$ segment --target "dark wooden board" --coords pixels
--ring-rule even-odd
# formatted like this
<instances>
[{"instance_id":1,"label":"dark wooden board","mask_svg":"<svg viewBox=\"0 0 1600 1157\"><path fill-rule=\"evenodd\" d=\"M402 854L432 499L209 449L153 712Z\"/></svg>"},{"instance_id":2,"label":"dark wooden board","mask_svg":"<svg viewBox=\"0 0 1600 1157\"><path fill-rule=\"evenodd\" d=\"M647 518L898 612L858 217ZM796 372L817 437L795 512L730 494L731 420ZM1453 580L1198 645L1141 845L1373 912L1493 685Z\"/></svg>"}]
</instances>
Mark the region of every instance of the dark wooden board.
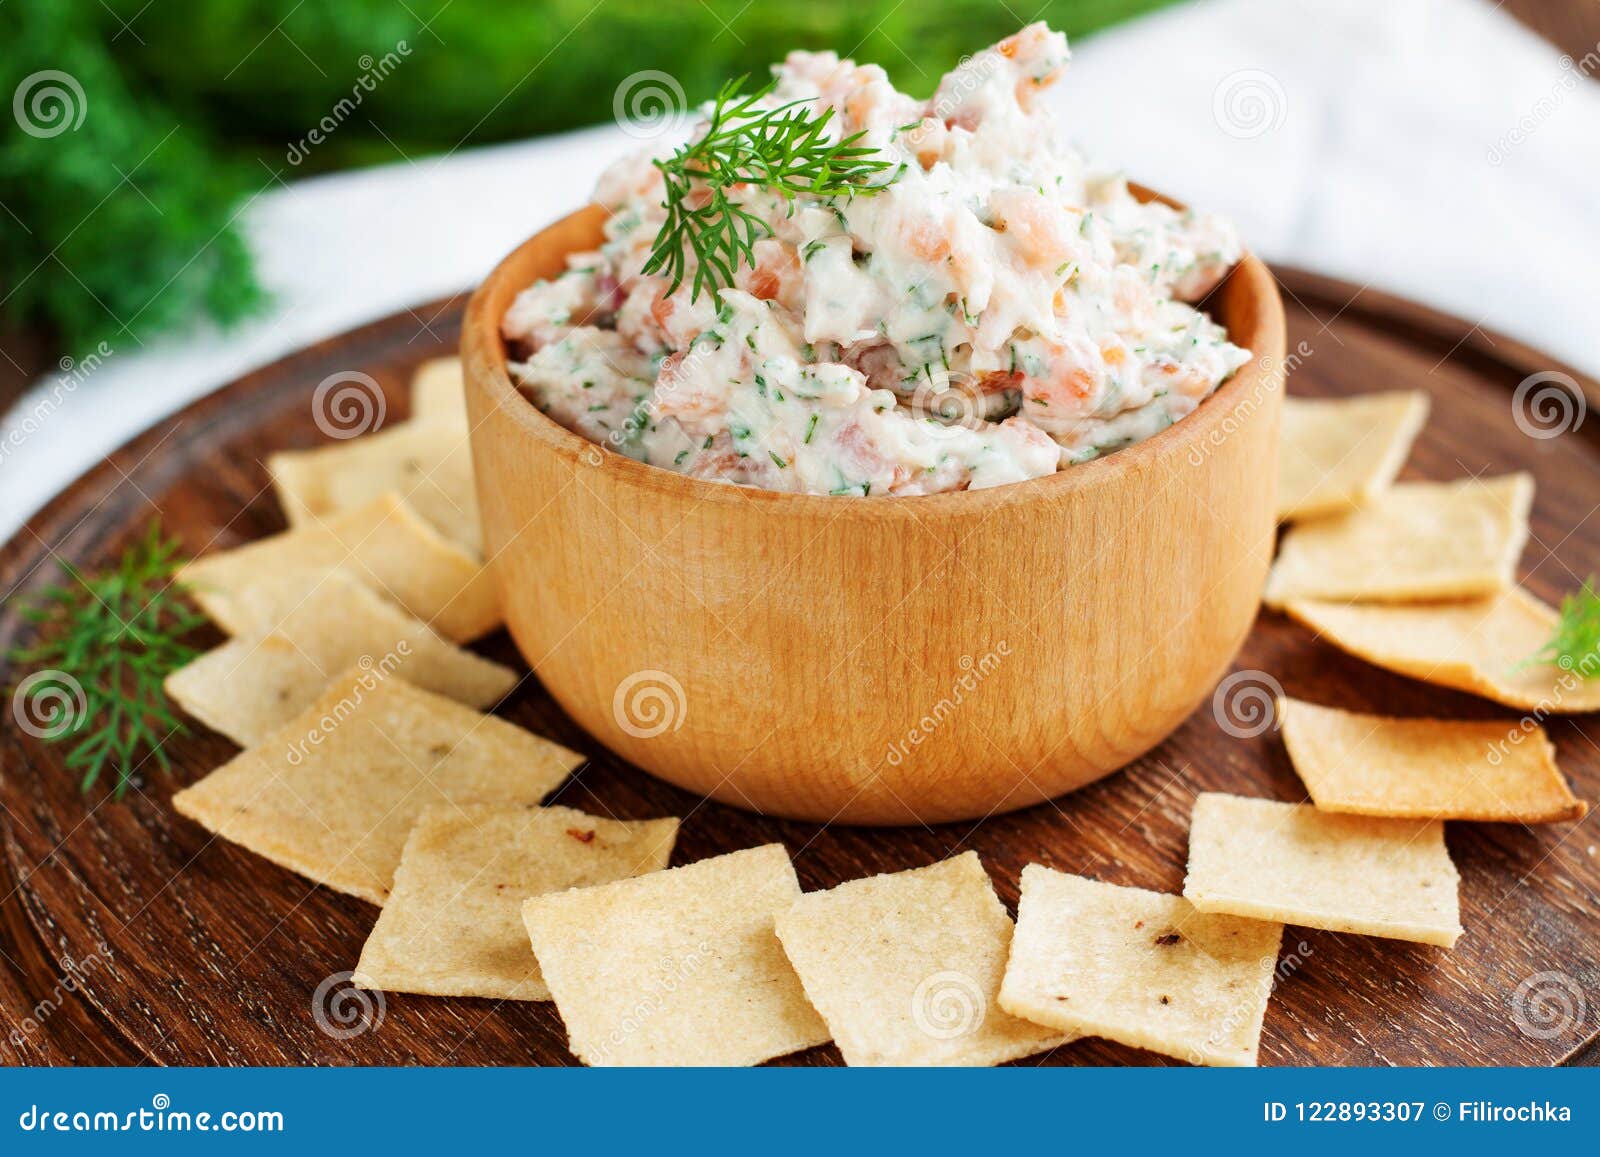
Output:
<instances>
[{"instance_id":1,"label":"dark wooden board","mask_svg":"<svg viewBox=\"0 0 1600 1157\"><path fill-rule=\"evenodd\" d=\"M381 1024L343 1041L318 1029L312 994L327 976L353 967L376 910L307 882L208 834L171 811L169 794L232 756L233 745L201 728L169 742L175 773L152 776L122 804L80 795L58 749L23 736L9 721L0 741L0 821L4 827L0 914L0 1058L14 1063L433 1064L572 1063L552 1005L387 995ZM1600 1012L1600 820L1574 826L1450 825L1448 843L1462 871L1465 935L1455 951L1293 928L1284 940L1294 957L1266 1015L1263 1064L1551 1064L1593 1059ZM552 800L625 819L673 813L685 817L675 864L773 840L786 843L808 890L978 849L1010 906L1021 867L1032 860L1114 882L1177 891L1183 878L1189 810L1195 792L1214 788L1295 801L1305 797L1275 734L1232 739L1203 707L1169 741L1125 771L1057 802L975 824L863 831L775 821L697 800L620 763L578 730L530 680L501 713L594 757ZM101 565L156 514L194 552L239 545L283 527L262 463L269 451L319 443L309 398L316 383L334 371L361 369L387 389L391 419L405 413L408 371L454 339L461 301L400 314L321 344L242 378L139 437L61 494L0 552L0 592L24 594L54 577L53 558ZM1433 395L1433 414L1405 473L1421 479L1528 468L1539 486L1523 579L1538 596L1554 599L1600 565L1600 417L1548 441L1526 437L1512 421L1512 389L1530 373L1559 367L1534 352L1457 320L1348 284L1286 271L1294 394L1327 395L1409 386ZM1360 709L1511 720L1508 710L1381 672L1319 643L1286 620L1264 613L1237 664L1272 674L1290 694ZM1560 972L1581 996L1581 1016L1519 1030L1514 994L1544 972ZM1582 718L1550 723L1561 761L1582 795L1600 800L1600 750ZM1049 1063L1161 1063L1161 1059L1100 1040L1058 1049ZM25 624L9 613L0 624L0 649L26 641ZM482 648L503 661L517 661L503 635ZM799 1063L837 1063L831 1046L795 1057Z\"/></svg>"}]
</instances>

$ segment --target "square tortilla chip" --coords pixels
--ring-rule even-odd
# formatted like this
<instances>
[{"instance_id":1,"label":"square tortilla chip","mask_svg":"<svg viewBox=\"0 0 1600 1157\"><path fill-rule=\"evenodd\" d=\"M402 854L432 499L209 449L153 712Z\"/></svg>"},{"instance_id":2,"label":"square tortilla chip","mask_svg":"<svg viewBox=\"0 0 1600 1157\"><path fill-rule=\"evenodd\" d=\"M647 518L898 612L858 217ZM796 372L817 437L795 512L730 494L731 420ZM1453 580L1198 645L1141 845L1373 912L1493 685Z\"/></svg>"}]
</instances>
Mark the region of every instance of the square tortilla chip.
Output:
<instances>
[{"instance_id":1,"label":"square tortilla chip","mask_svg":"<svg viewBox=\"0 0 1600 1157\"><path fill-rule=\"evenodd\" d=\"M277 623L252 617L238 606L240 592L263 577L291 572L319 576L333 570L344 570L455 642L469 642L498 627L503 622L491 576L482 564L419 518L398 496L381 496L361 507L230 550L205 555L182 568L179 578L205 612L229 634L256 635L269 633Z\"/></svg>"},{"instance_id":2,"label":"square tortilla chip","mask_svg":"<svg viewBox=\"0 0 1600 1157\"><path fill-rule=\"evenodd\" d=\"M458 357L442 357L428 360L419 366L412 380L410 395L410 415L412 420L448 419L463 423L467 421L464 394L464 377L462 363Z\"/></svg>"},{"instance_id":3,"label":"square tortilla chip","mask_svg":"<svg viewBox=\"0 0 1600 1157\"><path fill-rule=\"evenodd\" d=\"M1452 603L1380 606L1368 604L1346 605L1301 599L1285 603L1284 611L1330 643L1377 666L1430 683L1472 693L1517 709L1547 713L1579 713L1600 709L1600 677L1600 670L1567 670L1556 664L1529 661L1549 640L1559 618L1557 611L1518 588L1484 598Z\"/></svg>"},{"instance_id":4,"label":"square tortilla chip","mask_svg":"<svg viewBox=\"0 0 1600 1157\"><path fill-rule=\"evenodd\" d=\"M1390 391L1336 399L1284 398L1279 460L1278 520L1282 522L1337 513L1366 505L1390 485L1403 464L1428 414L1429 396L1421 391Z\"/></svg>"},{"instance_id":5,"label":"square tortilla chip","mask_svg":"<svg viewBox=\"0 0 1600 1157\"><path fill-rule=\"evenodd\" d=\"M829 890L809 893L776 919L777 933L810 1001L822 1015L848 1065L995 1065L1048 1050L1076 1037L1009 1016L995 1005L1013 928L975 851L927 867L851 881Z\"/></svg>"},{"instance_id":6,"label":"square tortilla chip","mask_svg":"<svg viewBox=\"0 0 1600 1157\"><path fill-rule=\"evenodd\" d=\"M442 419L397 423L378 432L310 450L281 452L271 455L266 463L279 499L292 528L312 525L341 511L354 509L388 493L398 494L437 531L481 557L483 548L466 422Z\"/></svg>"},{"instance_id":7,"label":"square tortilla chip","mask_svg":"<svg viewBox=\"0 0 1600 1157\"><path fill-rule=\"evenodd\" d=\"M164 689L186 712L245 747L255 745L316 701L330 679L357 665L399 674L411 684L476 708L489 708L513 688L518 680L517 672L448 643L421 623L342 572L329 572L307 588L299 577L289 578L290 594L268 593L262 589L284 582L274 577L254 588L277 603L299 598L269 635L235 638L169 674Z\"/></svg>"},{"instance_id":8,"label":"square tortilla chip","mask_svg":"<svg viewBox=\"0 0 1600 1157\"><path fill-rule=\"evenodd\" d=\"M1387 819L1322 812L1313 806L1203 792L1194 804L1184 896L1202 911L1278 921L1313 928L1452 946L1461 933L1458 894L1459 877L1445 847L1441 821Z\"/></svg>"},{"instance_id":9,"label":"square tortilla chip","mask_svg":"<svg viewBox=\"0 0 1600 1157\"><path fill-rule=\"evenodd\" d=\"M174 808L213 832L321 884L379 904L386 900L406 839L418 815L430 804L476 802L537 803L584 760L581 756L510 723L409 686L400 678L357 669L334 679L317 703L264 741L172 797Z\"/></svg>"},{"instance_id":10,"label":"square tortilla chip","mask_svg":"<svg viewBox=\"0 0 1600 1157\"><path fill-rule=\"evenodd\" d=\"M1276 607L1291 599L1402 601L1467 597L1492 593L1512 586L1516 564L1528 537L1533 485L1530 475L1518 473L1491 479L1469 479L1448 483L1408 483L1392 486L1359 510L1295 525L1284 537L1263 598Z\"/></svg>"},{"instance_id":11,"label":"square tortilla chip","mask_svg":"<svg viewBox=\"0 0 1600 1157\"><path fill-rule=\"evenodd\" d=\"M584 887L665 869L679 828L676 818L629 822L594 817L570 808L491 804L437 805L422 812L407 841L390 896L362 951L355 981L362 987L432 995L544 1001L550 998L520 914L525 899L573 887Z\"/></svg>"},{"instance_id":12,"label":"square tortilla chip","mask_svg":"<svg viewBox=\"0 0 1600 1157\"><path fill-rule=\"evenodd\" d=\"M1265 1012L1273 983L1282 930L1281 923L1199 913L1182 897L1112 885L1030 864L1023 869L1017 927L999 996L1000 1007L1015 1015L1068 1032L1097 1036L1201 1065L1255 1066Z\"/></svg>"},{"instance_id":13,"label":"square tortilla chip","mask_svg":"<svg viewBox=\"0 0 1600 1157\"><path fill-rule=\"evenodd\" d=\"M755 1064L827 1042L828 1030L809 1004L774 932L774 917L800 898L798 882L784 846L774 843L623 881L532 898L523 907L524 920L546 982L567 1028L572 1052L588 1065L734 1066Z\"/></svg>"},{"instance_id":14,"label":"square tortilla chip","mask_svg":"<svg viewBox=\"0 0 1600 1157\"><path fill-rule=\"evenodd\" d=\"M1350 712L1284 698L1279 703L1277 716L1290 758L1319 810L1384 817L1534 823L1582 819L1588 806L1572 794L1557 767L1553 745L1542 727L1490 722L1395 718Z\"/></svg>"}]
</instances>

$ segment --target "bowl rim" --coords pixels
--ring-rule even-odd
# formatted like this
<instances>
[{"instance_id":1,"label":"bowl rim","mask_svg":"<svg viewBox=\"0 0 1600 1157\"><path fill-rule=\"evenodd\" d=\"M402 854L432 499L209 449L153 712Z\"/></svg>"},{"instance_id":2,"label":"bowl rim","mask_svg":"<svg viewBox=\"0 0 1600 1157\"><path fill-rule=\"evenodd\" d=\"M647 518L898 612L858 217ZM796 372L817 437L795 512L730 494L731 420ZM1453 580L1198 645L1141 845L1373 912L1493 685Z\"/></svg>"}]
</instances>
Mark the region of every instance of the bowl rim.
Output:
<instances>
[{"instance_id":1,"label":"bowl rim","mask_svg":"<svg viewBox=\"0 0 1600 1157\"><path fill-rule=\"evenodd\" d=\"M1247 251L1220 284L1195 305L1200 309L1235 278L1243 278L1246 292L1258 301L1253 333L1228 336L1250 352L1252 358L1188 415L1150 437L1111 454L1059 469L1051 475L989 487L920 495L839 496L786 492L693 477L639 461L592 441L560 424L527 398L510 377L508 351L500 330L501 317L490 315L489 300L528 251L543 244L547 234L583 216L606 210L592 203L557 220L524 240L501 260L472 294L463 323L461 350L464 376L485 387L495 410L505 411L532 440L575 462L581 455L591 468L601 467L618 483L689 501L729 504L764 503L761 513L780 516L853 515L918 519L924 516L984 514L999 508L1069 497L1085 487L1107 486L1206 439L1240 409L1243 398L1270 377L1279 379L1267 388L1282 389L1286 322L1275 277L1261 260ZM1130 189L1142 200L1157 200L1181 209L1183 204L1130 181Z\"/></svg>"}]
</instances>

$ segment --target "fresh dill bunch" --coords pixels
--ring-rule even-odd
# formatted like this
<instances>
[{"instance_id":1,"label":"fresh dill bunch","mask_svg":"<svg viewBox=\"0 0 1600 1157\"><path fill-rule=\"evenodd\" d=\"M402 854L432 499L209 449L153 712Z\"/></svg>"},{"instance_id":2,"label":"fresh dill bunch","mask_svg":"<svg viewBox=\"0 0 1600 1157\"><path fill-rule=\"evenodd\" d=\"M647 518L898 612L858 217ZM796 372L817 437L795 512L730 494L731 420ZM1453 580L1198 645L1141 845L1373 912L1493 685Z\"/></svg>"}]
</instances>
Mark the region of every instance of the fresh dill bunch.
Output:
<instances>
[{"instance_id":1,"label":"fresh dill bunch","mask_svg":"<svg viewBox=\"0 0 1600 1157\"><path fill-rule=\"evenodd\" d=\"M733 185L748 184L771 189L792 200L798 193L822 197L870 195L886 186L869 180L896 163L879 157L875 148L858 144L864 131L833 142L826 135L835 111L830 108L818 116L804 99L769 108L757 107L772 92L776 81L749 95L741 92L745 77L726 83L715 97L705 132L667 158L653 161L664 177L666 217L642 272L665 271L672 281L668 293L676 292L688 275L688 255L695 257L691 299L732 284L740 264L754 265L754 243L772 233L767 223L735 202L728 192Z\"/></svg>"},{"instance_id":2,"label":"fresh dill bunch","mask_svg":"<svg viewBox=\"0 0 1600 1157\"><path fill-rule=\"evenodd\" d=\"M42 727L35 734L49 742L72 743L65 765L81 774L81 789L87 793L109 767L116 774L114 796L123 797L146 751L165 772L170 767L163 743L186 728L170 708L163 686L166 675L198 654L178 640L206 620L181 599L181 588L171 581L180 564L176 540L163 539L159 522L152 522L145 536L128 547L114 568L88 576L65 561L60 565L68 581L48 587L17 612L38 627L41 638L33 647L13 650L7 657L14 666L33 666L36 671L18 684L14 710L42 715Z\"/></svg>"},{"instance_id":3,"label":"fresh dill bunch","mask_svg":"<svg viewBox=\"0 0 1600 1157\"><path fill-rule=\"evenodd\" d=\"M174 109L124 70L135 36L100 27L105 5L81 0L12 0L0 6L0 93L11 98L12 120L0 136L0 322L36 330L59 352L80 359L103 342L120 351L134 350L155 333L190 327L203 317L225 327L258 313L267 301L237 216L247 196L264 186L266 174L218 143L233 139L222 124L211 130L195 108ZM220 21L208 17L197 22L215 28Z\"/></svg>"},{"instance_id":4,"label":"fresh dill bunch","mask_svg":"<svg viewBox=\"0 0 1600 1157\"><path fill-rule=\"evenodd\" d=\"M1596 589L1596 578L1591 575L1578 590L1565 596L1561 603L1559 619L1553 632L1543 648L1530 657L1528 663L1550 663L1568 671L1578 670L1584 678L1594 677L1598 672L1593 664L1600 658L1600 593Z\"/></svg>"}]
</instances>

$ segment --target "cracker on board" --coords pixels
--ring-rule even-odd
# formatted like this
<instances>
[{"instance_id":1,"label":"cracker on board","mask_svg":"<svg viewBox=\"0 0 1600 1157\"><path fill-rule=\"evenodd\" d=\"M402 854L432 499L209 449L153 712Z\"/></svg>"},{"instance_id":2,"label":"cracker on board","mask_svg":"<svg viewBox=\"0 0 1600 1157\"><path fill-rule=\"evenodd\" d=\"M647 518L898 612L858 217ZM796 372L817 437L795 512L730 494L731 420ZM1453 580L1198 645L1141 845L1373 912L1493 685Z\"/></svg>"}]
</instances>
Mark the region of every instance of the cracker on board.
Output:
<instances>
[{"instance_id":1,"label":"cracker on board","mask_svg":"<svg viewBox=\"0 0 1600 1157\"><path fill-rule=\"evenodd\" d=\"M1073 1035L1012 1017L995 1004L1012 934L1012 925L976 852L970 851L932 866L854 880L825 891L807 893L777 918L777 934L812 1003L822 1015L848 1065L995 1065L1047 1050L1073 1039Z\"/></svg>"},{"instance_id":2,"label":"cracker on board","mask_svg":"<svg viewBox=\"0 0 1600 1157\"><path fill-rule=\"evenodd\" d=\"M1528 518L1534 490L1531 475L1516 473L1493 478L1395 484L1357 510L1296 524L1285 534L1263 598L1272 607L1291 599L1401 601L1474 597L1511 587L1516 564L1529 534Z\"/></svg>"},{"instance_id":3,"label":"cracker on board","mask_svg":"<svg viewBox=\"0 0 1600 1157\"><path fill-rule=\"evenodd\" d=\"M398 494L440 534L481 557L483 546L466 423L446 418L395 423L377 432L307 450L277 452L269 456L266 465L290 526L304 527L365 504L388 493Z\"/></svg>"},{"instance_id":4,"label":"cracker on board","mask_svg":"<svg viewBox=\"0 0 1600 1157\"><path fill-rule=\"evenodd\" d=\"M1112 885L1030 864L1023 869L1017 926L999 995L1000 1006L1014 1015L1067 1032L1097 1036L1199 1064L1229 1066L1256 1065L1263 1021L1274 978L1282 930L1281 923L1199 913L1183 897Z\"/></svg>"},{"instance_id":5,"label":"cracker on board","mask_svg":"<svg viewBox=\"0 0 1600 1157\"><path fill-rule=\"evenodd\" d=\"M1284 397L1279 457L1278 520L1282 522L1332 514L1365 505L1390 485L1403 464L1428 414L1429 396L1421 391L1387 391L1333 399Z\"/></svg>"},{"instance_id":6,"label":"cracker on board","mask_svg":"<svg viewBox=\"0 0 1600 1157\"><path fill-rule=\"evenodd\" d=\"M517 672L451 644L347 574L332 571L306 590L269 635L237 636L169 674L164 689L186 712L245 747L255 745L314 702L331 678L356 665L379 666L400 674L411 684L476 708L489 708L517 684Z\"/></svg>"},{"instance_id":7,"label":"cracker on board","mask_svg":"<svg viewBox=\"0 0 1600 1157\"><path fill-rule=\"evenodd\" d=\"M265 577L286 574L304 575L307 583L332 570L342 570L398 604L449 639L466 643L495 629L503 621L491 575L481 563L419 518L398 496L389 493L357 508L235 548L206 554L184 566L178 577L201 607L225 632L244 635L269 633L277 624L251 615L239 605L242 592Z\"/></svg>"},{"instance_id":8,"label":"cracker on board","mask_svg":"<svg viewBox=\"0 0 1600 1157\"><path fill-rule=\"evenodd\" d=\"M585 887L666 868L679 824L674 818L630 822L594 817L572 808L470 803L428 806L419 816L407 840L390 895L362 951L355 979L363 987L422 994L528 1000L550 999L521 917L522 902L533 896L574 887Z\"/></svg>"},{"instance_id":9,"label":"cracker on board","mask_svg":"<svg viewBox=\"0 0 1600 1157\"><path fill-rule=\"evenodd\" d=\"M622 881L536 897L524 903L523 914L533 948L567 1031L572 1052L588 1065L732 1066L754 1064L827 1042L829 1031L807 1000L775 934L773 918L800 898L798 882L784 846L773 843Z\"/></svg>"},{"instance_id":10,"label":"cracker on board","mask_svg":"<svg viewBox=\"0 0 1600 1157\"><path fill-rule=\"evenodd\" d=\"M356 668L335 678L316 703L263 741L172 797L174 808L211 831L316 882L379 904L385 901L410 828L423 809L434 803L495 802L536 804L583 761L583 757L515 725L413 687L393 675Z\"/></svg>"},{"instance_id":11,"label":"cracker on board","mask_svg":"<svg viewBox=\"0 0 1600 1157\"><path fill-rule=\"evenodd\" d=\"M1400 718L1357 713L1284 698L1279 701L1277 718L1288 754L1317 807L1323 811L1400 818L1536 823L1581 819L1588 806L1572 794L1556 765L1554 748L1543 728L1531 723Z\"/></svg>"},{"instance_id":12,"label":"cracker on board","mask_svg":"<svg viewBox=\"0 0 1600 1157\"><path fill-rule=\"evenodd\" d=\"M1199 910L1275 921L1328 930L1452 946L1460 935L1458 874L1446 850L1442 821L1390 819L1324 812L1313 806L1203 792L1194 804L1184 894Z\"/></svg>"},{"instance_id":13,"label":"cracker on board","mask_svg":"<svg viewBox=\"0 0 1600 1157\"><path fill-rule=\"evenodd\" d=\"M1458 602L1401 605L1345 604L1296 599L1284 604L1285 612L1316 632L1324 640L1375 665L1433 684L1466 691L1518 709L1546 713L1576 713L1600 709L1600 655L1568 670L1556 664L1529 660L1547 643L1559 619L1557 611L1517 588L1486 597Z\"/></svg>"},{"instance_id":14,"label":"cracker on board","mask_svg":"<svg viewBox=\"0 0 1600 1157\"><path fill-rule=\"evenodd\" d=\"M412 421L443 418L462 422L466 421L463 366L459 357L442 357L428 360L419 366L412 379L410 394L410 413Z\"/></svg>"}]
</instances>

